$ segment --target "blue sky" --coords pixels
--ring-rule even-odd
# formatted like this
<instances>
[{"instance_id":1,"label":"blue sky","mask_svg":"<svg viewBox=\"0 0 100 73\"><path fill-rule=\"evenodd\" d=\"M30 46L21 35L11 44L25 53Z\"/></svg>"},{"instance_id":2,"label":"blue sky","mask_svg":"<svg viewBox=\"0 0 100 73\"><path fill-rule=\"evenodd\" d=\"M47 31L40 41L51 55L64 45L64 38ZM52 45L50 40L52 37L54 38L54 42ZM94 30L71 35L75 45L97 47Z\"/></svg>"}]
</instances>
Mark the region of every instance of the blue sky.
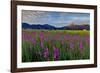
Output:
<instances>
[{"instance_id":1,"label":"blue sky","mask_svg":"<svg viewBox=\"0 0 100 73\"><path fill-rule=\"evenodd\" d=\"M89 24L90 24L90 14L88 13L78 13L72 12L74 13L70 12L59 12L45 11L41 11L27 10L22 10L22 22L23 22L31 24L36 24L34 25L41 24L42 25L47 24L57 27L61 27L66 26L72 23L74 23L78 25L80 25L84 23Z\"/></svg>"}]
</instances>

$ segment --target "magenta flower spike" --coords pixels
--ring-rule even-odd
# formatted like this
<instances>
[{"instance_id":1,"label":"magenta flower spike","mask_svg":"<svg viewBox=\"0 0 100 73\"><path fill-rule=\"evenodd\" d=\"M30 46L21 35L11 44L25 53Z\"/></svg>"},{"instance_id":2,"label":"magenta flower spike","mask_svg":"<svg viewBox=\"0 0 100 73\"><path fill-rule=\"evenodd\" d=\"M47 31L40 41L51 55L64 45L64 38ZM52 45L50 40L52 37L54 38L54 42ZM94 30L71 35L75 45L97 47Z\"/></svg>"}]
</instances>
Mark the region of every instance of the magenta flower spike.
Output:
<instances>
[{"instance_id":1,"label":"magenta flower spike","mask_svg":"<svg viewBox=\"0 0 100 73\"><path fill-rule=\"evenodd\" d=\"M74 49L74 43L70 42L70 48L73 49Z\"/></svg>"},{"instance_id":2,"label":"magenta flower spike","mask_svg":"<svg viewBox=\"0 0 100 73\"><path fill-rule=\"evenodd\" d=\"M35 39L37 35L37 33L36 32L32 32L32 35Z\"/></svg>"},{"instance_id":3,"label":"magenta flower spike","mask_svg":"<svg viewBox=\"0 0 100 73\"><path fill-rule=\"evenodd\" d=\"M32 32L32 33L35 37L36 33L36 32Z\"/></svg>"},{"instance_id":4,"label":"magenta flower spike","mask_svg":"<svg viewBox=\"0 0 100 73\"><path fill-rule=\"evenodd\" d=\"M48 48L44 49L43 55L45 59L46 58L48 57Z\"/></svg>"},{"instance_id":5,"label":"magenta flower spike","mask_svg":"<svg viewBox=\"0 0 100 73\"><path fill-rule=\"evenodd\" d=\"M83 49L83 44L81 40L79 45L80 49Z\"/></svg>"},{"instance_id":6,"label":"magenta flower spike","mask_svg":"<svg viewBox=\"0 0 100 73\"><path fill-rule=\"evenodd\" d=\"M57 49L54 45L53 47L53 56L54 60L57 60L59 53L58 47Z\"/></svg>"},{"instance_id":7,"label":"magenta flower spike","mask_svg":"<svg viewBox=\"0 0 100 73\"><path fill-rule=\"evenodd\" d=\"M40 39L43 40L44 38L44 33L42 32L40 32Z\"/></svg>"},{"instance_id":8,"label":"magenta flower spike","mask_svg":"<svg viewBox=\"0 0 100 73\"><path fill-rule=\"evenodd\" d=\"M40 45L43 50L44 46L44 45L42 41L41 41Z\"/></svg>"},{"instance_id":9,"label":"magenta flower spike","mask_svg":"<svg viewBox=\"0 0 100 73\"><path fill-rule=\"evenodd\" d=\"M32 39L32 43L34 46L34 48L36 44L36 40L34 39Z\"/></svg>"}]
</instances>

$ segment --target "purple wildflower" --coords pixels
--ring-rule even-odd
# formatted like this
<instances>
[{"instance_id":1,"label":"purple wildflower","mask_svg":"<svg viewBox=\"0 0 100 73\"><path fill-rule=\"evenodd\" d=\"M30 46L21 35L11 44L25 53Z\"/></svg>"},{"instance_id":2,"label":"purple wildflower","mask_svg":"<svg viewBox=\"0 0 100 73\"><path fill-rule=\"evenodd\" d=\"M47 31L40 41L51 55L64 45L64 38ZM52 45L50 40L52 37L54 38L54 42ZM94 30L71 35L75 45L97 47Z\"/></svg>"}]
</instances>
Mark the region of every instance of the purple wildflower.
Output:
<instances>
[{"instance_id":1,"label":"purple wildflower","mask_svg":"<svg viewBox=\"0 0 100 73\"><path fill-rule=\"evenodd\" d=\"M40 44L41 48L44 48L44 45L42 41L41 42Z\"/></svg>"},{"instance_id":2,"label":"purple wildflower","mask_svg":"<svg viewBox=\"0 0 100 73\"><path fill-rule=\"evenodd\" d=\"M83 49L83 44L81 40L79 44L80 49Z\"/></svg>"},{"instance_id":3,"label":"purple wildflower","mask_svg":"<svg viewBox=\"0 0 100 73\"><path fill-rule=\"evenodd\" d=\"M44 33L42 32L40 32L40 39L43 40L44 38Z\"/></svg>"},{"instance_id":4,"label":"purple wildflower","mask_svg":"<svg viewBox=\"0 0 100 73\"><path fill-rule=\"evenodd\" d=\"M35 47L36 44L36 40L34 39L32 39L32 42Z\"/></svg>"},{"instance_id":5,"label":"purple wildflower","mask_svg":"<svg viewBox=\"0 0 100 73\"><path fill-rule=\"evenodd\" d=\"M80 35L76 34L73 36L73 40L74 38L75 40L79 38L79 36Z\"/></svg>"},{"instance_id":6,"label":"purple wildflower","mask_svg":"<svg viewBox=\"0 0 100 73\"><path fill-rule=\"evenodd\" d=\"M89 45L90 43L90 38L88 37L87 36L86 41Z\"/></svg>"},{"instance_id":7,"label":"purple wildflower","mask_svg":"<svg viewBox=\"0 0 100 73\"><path fill-rule=\"evenodd\" d=\"M59 53L58 47L57 49L54 45L53 47L53 56L54 60L57 60Z\"/></svg>"},{"instance_id":8,"label":"purple wildflower","mask_svg":"<svg viewBox=\"0 0 100 73\"><path fill-rule=\"evenodd\" d=\"M70 39L70 34L68 33L63 37L66 39Z\"/></svg>"},{"instance_id":9,"label":"purple wildflower","mask_svg":"<svg viewBox=\"0 0 100 73\"><path fill-rule=\"evenodd\" d=\"M73 49L74 49L74 43L70 42L70 48Z\"/></svg>"},{"instance_id":10,"label":"purple wildflower","mask_svg":"<svg viewBox=\"0 0 100 73\"><path fill-rule=\"evenodd\" d=\"M33 35L36 36L36 32L32 32Z\"/></svg>"},{"instance_id":11,"label":"purple wildflower","mask_svg":"<svg viewBox=\"0 0 100 73\"><path fill-rule=\"evenodd\" d=\"M43 55L45 59L46 58L48 57L48 48L44 49Z\"/></svg>"},{"instance_id":12,"label":"purple wildflower","mask_svg":"<svg viewBox=\"0 0 100 73\"><path fill-rule=\"evenodd\" d=\"M31 38L29 33L25 32L23 32L22 35L22 39L25 40L31 40L28 38Z\"/></svg>"}]
</instances>

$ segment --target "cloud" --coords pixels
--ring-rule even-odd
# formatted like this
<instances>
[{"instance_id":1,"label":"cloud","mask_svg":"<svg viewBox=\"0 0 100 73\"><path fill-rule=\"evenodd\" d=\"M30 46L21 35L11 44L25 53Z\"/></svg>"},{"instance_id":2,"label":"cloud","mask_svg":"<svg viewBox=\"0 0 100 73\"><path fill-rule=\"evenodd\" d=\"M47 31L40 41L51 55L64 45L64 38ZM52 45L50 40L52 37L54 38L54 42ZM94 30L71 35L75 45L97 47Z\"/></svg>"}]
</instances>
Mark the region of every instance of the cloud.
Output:
<instances>
[{"instance_id":1,"label":"cloud","mask_svg":"<svg viewBox=\"0 0 100 73\"><path fill-rule=\"evenodd\" d=\"M64 12L52 12L48 11L50 12L46 11L38 11L26 10L22 10L22 22L25 22L31 24L47 24L52 25L57 27L61 27L69 24L72 22L74 22L76 24L80 24L84 22L88 24L89 24L90 20L90 14L88 13L78 13Z\"/></svg>"},{"instance_id":2,"label":"cloud","mask_svg":"<svg viewBox=\"0 0 100 73\"><path fill-rule=\"evenodd\" d=\"M26 22L32 24L32 23L36 23L40 21L40 19L43 19L43 15L44 16L46 12L38 11L26 10L22 10L22 22Z\"/></svg>"}]
</instances>

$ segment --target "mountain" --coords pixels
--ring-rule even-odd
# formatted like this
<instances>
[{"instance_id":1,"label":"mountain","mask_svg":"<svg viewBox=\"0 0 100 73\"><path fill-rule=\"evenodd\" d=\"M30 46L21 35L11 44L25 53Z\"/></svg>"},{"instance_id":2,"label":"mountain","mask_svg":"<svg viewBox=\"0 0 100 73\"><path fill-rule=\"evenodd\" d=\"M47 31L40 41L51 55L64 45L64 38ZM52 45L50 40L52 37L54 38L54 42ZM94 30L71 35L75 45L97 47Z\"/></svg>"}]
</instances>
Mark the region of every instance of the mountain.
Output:
<instances>
[{"instance_id":1,"label":"mountain","mask_svg":"<svg viewBox=\"0 0 100 73\"><path fill-rule=\"evenodd\" d=\"M75 25L71 26L65 26L58 29L62 29L73 30L84 30L82 29L90 30L90 26L88 25Z\"/></svg>"},{"instance_id":2,"label":"mountain","mask_svg":"<svg viewBox=\"0 0 100 73\"><path fill-rule=\"evenodd\" d=\"M33 24L31 25L27 23L22 23L22 28L25 29L57 29L55 27L47 24L42 25L38 24Z\"/></svg>"},{"instance_id":3,"label":"mountain","mask_svg":"<svg viewBox=\"0 0 100 73\"><path fill-rule=\"evenodd\" d=\"M74 25L72 26L68 25L70 26L59 27L59 28L52 26L48 24L40 25L42 24L31 24L31 25L27 23L22 23L22 28L25 29L48 29L52 30L53 29L66 30L84 30L82 29L90 30L90 26L88 24L84 25Z\"/></svg>"}]
</instances>

